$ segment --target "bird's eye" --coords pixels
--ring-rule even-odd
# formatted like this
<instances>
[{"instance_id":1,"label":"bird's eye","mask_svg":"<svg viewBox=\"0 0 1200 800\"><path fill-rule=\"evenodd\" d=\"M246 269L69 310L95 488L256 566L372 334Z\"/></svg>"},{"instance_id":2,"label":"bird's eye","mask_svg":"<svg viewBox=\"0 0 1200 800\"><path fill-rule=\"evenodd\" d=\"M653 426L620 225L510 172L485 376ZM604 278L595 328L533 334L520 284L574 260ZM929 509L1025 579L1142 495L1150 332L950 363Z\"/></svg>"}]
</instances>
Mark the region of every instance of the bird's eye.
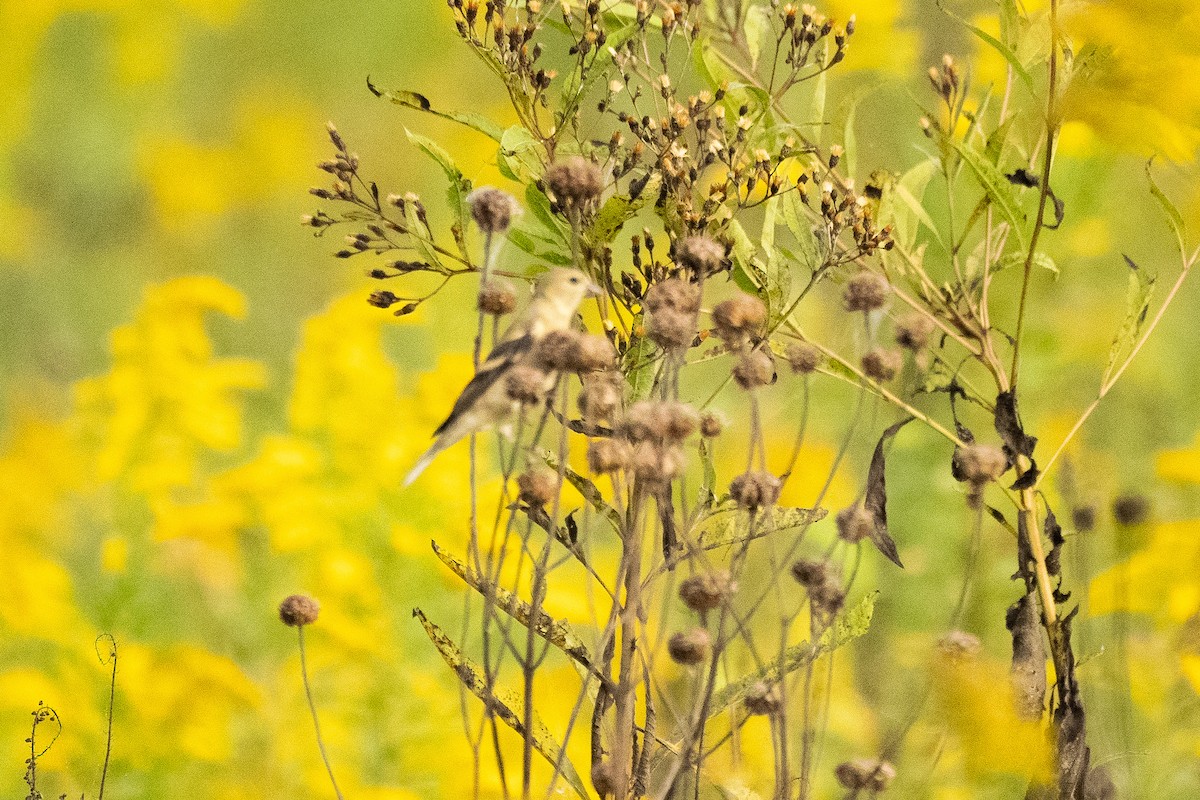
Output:
<instances>
[{"instance_id":1,"label":"bird's eye","mask_svg":"<svg viewBox=\"0 0 1200 800\"><path fill-rule=\"evenodd\" d=\"M570 283L575 284L579 283L579 278L576 276L574 276L570 278Z\"/></svg>"}]
</instances>

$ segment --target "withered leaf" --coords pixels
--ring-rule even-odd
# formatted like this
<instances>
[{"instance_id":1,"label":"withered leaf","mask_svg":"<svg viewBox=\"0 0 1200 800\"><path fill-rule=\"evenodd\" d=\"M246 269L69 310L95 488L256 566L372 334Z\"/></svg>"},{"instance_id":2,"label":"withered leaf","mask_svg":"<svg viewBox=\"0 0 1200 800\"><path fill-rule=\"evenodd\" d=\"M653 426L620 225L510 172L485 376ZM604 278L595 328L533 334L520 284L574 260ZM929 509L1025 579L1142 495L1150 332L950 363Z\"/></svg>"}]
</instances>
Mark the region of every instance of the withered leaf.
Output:
<instances>
[{"instance_id":1,"label":"withered leaf","mask_svg":"<svg viewBox=\"0 0 1200 800\"><path fill-rule=\"evenodd\" d=\"M1011 633L1013 650L1011 670L1011 677L1015 693L1016 710L1023 719L1036 721L1042 717L1046 691L1046 654L1038 619L1038 612L1033 592L1028 592L1008 609L1006 616L1006 626Z\"/></svg>"},{"instance_id":2,"label":"withered leaf","mask_svg":"<svg viewBox=\"0 0 1200 800\"><path fill-rule=\"evenodd\" d=\"M896 545L887 528L885 471L886 465L885 447L899 430L915 418L907 416L884 431L874 451L868 473L864 507L874 518L874 528L870 538L883 555L898 566L903 568Z\"/></svg>"},{"instance_id":3,"label":"withered leaf","mask_svg":"<svg viewBox=\"0 0 1200 800\"><path fill-rule=\"evenodd\" d=\"M1038 440L1026 434L1020 422L1015 394L1010 390L999 394L996 399L994 421L997 432L1006 446L1010 448L1013 454L1031 457Z\"/></svg>"}]
</instances>

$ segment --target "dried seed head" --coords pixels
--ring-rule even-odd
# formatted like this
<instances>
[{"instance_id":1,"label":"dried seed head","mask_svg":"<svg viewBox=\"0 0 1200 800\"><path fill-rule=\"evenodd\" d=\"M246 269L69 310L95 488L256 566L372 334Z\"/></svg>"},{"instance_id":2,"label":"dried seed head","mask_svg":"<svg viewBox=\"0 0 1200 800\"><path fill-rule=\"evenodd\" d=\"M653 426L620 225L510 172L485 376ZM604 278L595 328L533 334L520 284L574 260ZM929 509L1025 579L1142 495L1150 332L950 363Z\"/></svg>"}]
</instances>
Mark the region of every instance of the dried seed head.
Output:
<instances>
[{"instance_id":1,"label":"dried seed head","mask_svg":"<svg viewBox=\"0 0 1200 800\"><path fill-rule=\"evenodd\" d=\"M827 563L823 561L800 559L793 563L791 570L796 581L806 588L826 582L828 578L829 570Z\"/></svg>"},{"instance_id":2,"label":"dried seed head","mask_svg":"<svg viewBox=\"0 0 1200 800\"><path fill-rule=\"evenodd\" d=\"M498 316L510 313L514 310L516 303L516 296L513 287L505 281L490 281L480 287L478 298L478 308L482 313Z\"/></svg>"},{"instance_id":3,"label":"dried seed head","mask_svg":"<svg viewBox=\"0 0 1200 800\"><path fill-rule=\"evenodd\" d=\"M702 627L697 627L685 632L678 632L671 636L668 642L668 651L672 660L683 665L696 665L706 661L711 651L711 638L707 630Z\"/></svg>"},{"instance_id":4,"label":"dried seed head","mask_svg":"<svg viewBox=\"0 0 1200 800\"><path fill-rule=\"evenodd\" d=\"M671 309L692 314L699 311L701 300L701 291L699 285L687 282L678 278L672 278L652 285L647 292L643 304L648 311L653 314L663 309Z\"/></svg>"},{"instance_id":5,"label":"dried seed head","mask_svg":"<svg viewBox=\"0 0 1200 800\"><path fill-rule=\"evenodd\" d=\"M693 434L700 425L700 415L691 405L681 402L667 402L663 404L666 418L665 437L668 441L681 442Z\"/></svg>"},{"instance_id":6,"label":"dried seed head","mask_svg":"<svg viewBox=\"0 0 1200 800\"><path fill-rule=\"evenodd\" d=\"M1072 519L1074 527L1077 532L1084 533L1092 531L1096 523L1096 508L1088 503L1074 508L1072 512Z\"/></svg>"},{"instance_id":7,"label":"dried seed head","mask_svg":"<svg viewBox=\"0 0 1200 800\"><path fill-rule=\"evenodd\" d=\"M696 314L682 311L669 307L665 307L650 314L645 323L646 337L665 350L684 350L694 342L697 328Z\"/></svg>"},{"instance_id":8,"label":"dried seed head","mask_svg":"<svg viewBox=\"0 0 1200 800\"><path fill-rule=\"evenodd\" d=\"M554 473L544 470L537 470L523 473L517 477L518 491L518 499L531 507L543 507L552 503L557 498L559 486L558 476Z\"/></svg>"},{"instance_id":9,"label":"dried seed head","mask_svg":"<svg viewBox=\"0 0 1200 800\"><path fill-rule=\"evenodd\" d=\"M955 474L976 487L981 487L1000 477L1010 466L1007 456L1002 449L991 445L973 444L966 447L957 448L954 457Z\"/></svg>"},{"instance_id":10,"label":"dried seed head","mask_svg":"<svg viewBox=\"0 0 1200 800\"><path fill-rule=\"evenodd\" d=\"M938 646L939 650L945 657L956 660L964 660L972 658L982 652L982 644L978 637L970 633L958 630L954 630L948 633L939 640Z\"/></svg>"},{"instance_id":11,"label":"dried seed head","mask_svg":"<svg viewBox=\"0 0 1200 800\"><path fill-rule=\"evenodd\" d=\"M623 403L625 382L620 372L614 371L606 371L588 374L583 381L583 387L578 399L578 407L585 420L592 423L612 421Z\"/></svg>"},{"instance_id":12,"label":"dried seed head","mask_svg":"<svg viewBox=\"0 0 1200 800\"><path fill-rule=\"evenodd\" d=\"M1150 507L1148 499L1142 494L1129 493L1117 497L1112 508L1114 518L1119 525L1126 526L1136 526L1145 523L1149 517Z\"/></svg>"},{"instance_id":13,"label":"dried seed head","mask_svg":"<svg viewBox=\"0 0 1200 800\"><path fill-rule=\"evenodd\" d=\"M766 320L766 309L761 300L750 295L742 294L721 302L712 310L712 319L717 335L728 345L738 344L750 336L757 334Z\"/></svg>"},{"instance_id":14,"label":"dried seed head","mask_svg":"<svg viewBox=\"0 0 1200 800\"><path fill-rule=\"evenodd\" d=\"M786 353L787 359L794 373L801 374L809 374L816 370L824 361L824 356L817 346L809 342L798 342L789 346Z\"/></svg>"},{"instance_id":15,"label":"dried seed head","mask_svg":"<svg viewBox=\"0 0 1200 800\"><path fill-rule=\"evenodd\" d=\"M932 320L924 315L913 313L895 321L895 339L899 345L914 352L922 350L928 345L930 336L934 330L935 326Z\"/></svg>"},{"instance_id":16,"label":"dried seed head","mask_svg":"<svg viewBox=\"0 0 1200 800\"><path fill-rule=\"evenodd\" d=\"M835 775L841 786L853 792L869 791L873 793L885 791L896 778L896 771L893 765L886 761L867 758L858 758L838 765L835 769Z\"/></svg>"},{"instance_id":17,"label":"dried seed head","mask_svg":"<svg viewBox=\"0 0 1200 800\"><path fill-rule=\"evenodd\" d=\"M502 233L507 230L514 215L519 212L518 204L514 197L506 192L490 187L484 187L470 193L467 198L468 207L473 218L480 229L486 233Z\"/></svg>"},{"instance_id":18,"label":"dried seed head","mask_svg":"<svg viewBox=\"0 0 1200 800\"><path fill-rule=\"evenodd\" d=\"M587 459L589 470L594 474L610 474L618 472L629 466L632 458L632 450L629 444L622 440L606 438L593 440L589 445L587 453Z\"/></svg>"},{"instance_id":19,"label":"dried seed head","mask_svg":"<svg viewBox=\"0 0 1200 800\"><path fill-rule=\"evenodd\" d=\"M743 354L735 365L732 373L735 380L741 388L748 390L773 383L776 378L774 363L771 357L762 350L755 350Z\"/></svg>"},{"instance_id":20,"label":"dried seed head","mask_svg":"<svg viewBox=\"0 0 1200 800\"><path fill-rule=\"evenodd\" d=\"M605 337L584 334L571 330L561 330L548 333L538 342L533 355L534 363L545 370L550 371L581 373L610 368L615 362L615 349Z\"/></svg>"},{"instance_id":21,"label":"dried seed head","mask_svg":"<svg viewBox=\"0 0 1200 800\"><path fill-rule=\"evenodd\" d=\"M793 577L806 589L814 616L826 620L832 618L843 607L845 596L838 577L826 561L798 560L792 566Z\"/></svg>"},{"instance_id":22,"label":"dried seed head","mask_svg":"<svg viewBox=\"0 0 1200 800\"><path fill-rule=\"evenodd\" d=\"M780 694L777 687L764 681L758 681L748 690L744 700L745 710L752 715L772 715L778 712L782 704Z\"/></svg>"},{"instance_id":23,"label":"dried seed head","mask_svg":"<svg viewBox=\"0 0 1200 800\"><path fill-rule=\"evenodd\" d=\"M715 609L737 592L737 586L728 571L720 570L691 576L680 584L679 595L686 606L693 611L705 612Z\"/></svg>"},{"instance_id":24,"label":"dried seed head","mask_svg":"<svg viewBox=\"0 0 1200 800\"><path fill-rule=\"evenodd\" d=\"M717 415L711 412L703 414L700 421L700 431L702 436L706 438L714 438L720 435L724 426L722 419Z\"/></svg>"},{"instance_id":25,"label":"dried seed head","mask_svg":"<svg viewBox=\"0 0 1200 800\"><path fill-rule=\"evenodd\" d=\"M551 379L546 372L530 365L519 364L509 369L505 376L505 389L508 397L513 401L526 406L532 406L541 402L551 387Z\"/></svg>"},{"instance_id":26,"label":"dried seed head","mask_svg":"<svg viewBox=\"0 0 1200 800\"><path fill-rule=\"evenodd\" d=\"M663 409L663 402L644 400L633 404L626 410L626 414L619 427L620 432L629 440L633 442L654 441L662 440L666 436L667 424L666 414Z\"/></svg>"},{"instance_id":27,"label":"dried seed head","mask_svg":"<svg viewBox=\"0 0 1200 800\"><path fill-rule=\"evenodd\" d=\"M278 610L280 619L286 626L298 627L314 623L318 618L320 607L318 601L308 595L296 594L287 597L281 603Z\"/></svg>"},{"instance_id":28,"label":"dried seed head","mask_svg":"<svg viewBox=\"0 0 1200 800\"><path fill-rule=\"evenodd\" d=\"M903 357L899 350L879 348L875 348L864 355L861 360L861 368L868 378L881 383L892 380L901 369L903 365Z\"/></svg>"},{"instance_id":29,"label":"dried seed head","mask_svg":"<svg viewBox=\"0 0 1200 800\"><path fill-rule=\"evenodd\" d=\"M583 373L609 369L616 365L616 351L612 344L606 337L598 335L585 335L580 339L579 360L574 371Z\"/></svg>"},{"instance_id":30,"label":"dried seed head","mask_svg":"<svg viewBox=\"0 0 1200 800\"><path fill-rule=\"evenodd\" d=\"M857 543L871 536L875 529L875 521L873 515L861 505L855 504L844 509L837 514L836 522L839 538L851 544Z\"/></svg>"},{"instance_id":31,"label":"dried seed head","mask_svg":"<svg viewBox=\"0 0 1200 800\"><path fill-rule=\"evenodd\" d=\"M891 292L888 282L881 276L869 271L864 270L857 273L848 280L844 292L843 297L845 308L851 312L860 311L869 312L883 307L886 303Z\"/></svg>"},{"instance_id":32,"label":"dried seed head","mask_svg":"<svg viewBox=\"0 0 1200 800\"><path fill-rule=\"evenodd\" d=\"M675 258L677 263L691 270L698 276L709 276L720 270L725 258L725 247L718 242L706 236L691 236L680 240L676 243Z\"/></svg>"},{"instance_id":33,"label":"dried seed head","mask_svg":"<svg viewBox=\"0 0 1200 800\"><path fill-rule=\"evenodd\" d=\"M567 205L582 205L597 198L603 189L603 177L599 167L591 161L580 156L574 156L550 165L544 175L545 184L559 201Z\"/></svg>"},{"instance_id":34,"label":"dried seed head","mask_svg":"<svg viewBox=\"0 0 1200 800\"><path fill-rule=\"evenodd\" d=\"M649 490L656 491L666 488L671 482L681 474L685 465L685 457L682 449L676 446L661 446L648 442L643 442L633 446L631 465L633 471L638 480Z\"/></svg>"},{"instance_id":35,"label":"dried seed head","mask_svg":"<svg viewBox=\"0 0 1200 800\"><path fill-rule=\"evenodd\" d=\"M782 481L771 473L759 471L749 471L735 477L730 486L730 495L739 506L753 511L765 506L773 505L778 500L782 486Z\"/></svg>"}]
</instances>

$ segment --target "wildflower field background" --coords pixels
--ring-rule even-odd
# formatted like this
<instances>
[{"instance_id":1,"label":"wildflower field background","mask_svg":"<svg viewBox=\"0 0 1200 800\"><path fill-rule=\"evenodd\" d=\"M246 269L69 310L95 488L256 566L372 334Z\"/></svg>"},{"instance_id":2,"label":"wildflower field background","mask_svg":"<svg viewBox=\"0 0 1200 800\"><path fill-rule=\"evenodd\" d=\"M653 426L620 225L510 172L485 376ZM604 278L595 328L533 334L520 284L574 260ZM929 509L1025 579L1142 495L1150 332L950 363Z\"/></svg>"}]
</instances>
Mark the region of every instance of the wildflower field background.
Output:
<instances>
[{"instance_id":1,"label":"wildflower field background","mask_svg":"<svg viewBox=\"0 0 1200 800\"><path fill-rule=\"evenodd\" d=\"M96 796L106 747L111 635L118 650L106 795L116 798L314 798L331 796L308 721L293 634L274 615L281 598L301 589L321 599L322 616L306 637L324 733L346 797L364 800L470 796L458 686L410 613L415 605L453 621L464 591L428 548L462 538L465 449L450 450L410 489L399 485L470 374L475 300L465 282L401 319L364 302L375 282L330 256L342 244L302 228L332 118L386 190L442 197L444 174L405 139L406 125L440 141L475 185L506 185L482 136L373 98L366 81L422 92L443 108L472 109L511 123L501 91L460 43L442 0L32 0L0 3L0 796L25 796L32 714L42 702L56 710L62 733L37 761L37 789L48 797ZM1200 787L1200 285L1186 284L1154 339L1068 451L1071 481L1048 487L1064 508L1095 508L1095 529L1071 534L1070 575L1082 608L1076 643L1093 720L1093 748L1129 797L1196 797ZM1056 182L1068 216L1045 246L1064 274L1038 274L1039 312L1029 325L1028 379L1048 388L1023 413L1057 442L1091 400L1124 308L1129 268L1117 252L1154 272L1175 264L1174 241L1145 182L1146 161L1195 236L1200 229L1200 52L1200 9L1190 0L1109 0L1068 6L1068 31L1110 55L1068 100ZM963 579L969 528L942 443L915 434L896 441L889 504L905 570L868 558L861 568L881 590L870 633L838 657L827 746L887 738L903 721L935 664L933 653ZM823 6L836 17L857 13L858 35L830 90L832 113L855 133L857 173L914 164L925 70L948 52L970 65L976 85L1004 82L1004 61L931 0L836 0ZM985 641L984 669L945 679L907 739L895 796L953 798L1018 796L1022 768L1011 721L975 716L976 700L1007 679L1008 533L987 526L964 626ZM848 412L834 389L814 411L817 442L799 469L823 476ZM587 596L566 586L546 601L552 616L591 620ZM830 509L853 500L867 465L854 461L832 486ZM1131 494L1150 502L1146 520L1118 526L1109 508ZM946 4L985 31L998 24L989 2ZM807 480L792 482L790 504L805 505ZM35 749L50 743L57 725L38 725ZM551 724L570 712L565 703L541 712ZM797 409L786 401L768 412L785 420Z\"/></svg>"}]
</instances>

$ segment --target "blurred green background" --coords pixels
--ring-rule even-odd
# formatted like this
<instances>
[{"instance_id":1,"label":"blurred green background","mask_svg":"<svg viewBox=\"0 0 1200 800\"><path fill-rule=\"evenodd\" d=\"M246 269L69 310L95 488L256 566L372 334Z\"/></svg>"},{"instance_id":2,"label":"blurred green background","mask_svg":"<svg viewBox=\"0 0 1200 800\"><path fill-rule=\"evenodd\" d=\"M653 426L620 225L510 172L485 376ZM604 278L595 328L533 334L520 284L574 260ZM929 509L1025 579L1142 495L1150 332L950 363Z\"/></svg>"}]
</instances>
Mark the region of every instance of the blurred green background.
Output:
<instances>
[{"instance_id":1,"label":"blurred green background","mask_svg":"<svg viewBox=\"0 0 1200 800\"><path fill-rule=\"evenodd\" d=\"M357 265L331 259L339 234L316 240L298 222L317 207L307 188L323 180L313 165L329 155L324 122L332 119L382 189L441 197L442 172L406 142L405 125L438 139L476 184L503 183L482 137L372 98L365 81L422 92L443 108L480 110L509 125L503 94L458 40L440 0L338 3L255 0L32 0L0 4L0 525L0 793L21 795L31 712L41 700L58 710L64 733L39 763L41 792L95 795L103 753L109 674L92 647L102 631L119 641L111 798L328 796L305 716L292 634L274 619L274 604L293 590L313 591L327 608L311 639L313 671L338 774L350 798L460 797L470 788L456 686L408 613L417 604L451 624L462 607L459 592L428 555L428 538L461 541L461 489L452 463L408 493L395 488L469 371L470 326L459 312L466 285L399 322L363 302L371 286ZM1157 336L1069 453L1078 491L1055 504L1092 503L1100 510L1098 530L1072 538L1069 580L1083 599L1088 580L1136 551L1128 597L1108 604L1140 613L1085 617L1080 636L1098 753L1137 797L1185 797L1197 787L1200 638L1200 517L1199 287L1187 284ZM1073 102L1055 175L1069 220L1047 245L1063 275L1039 276L1026 381L1040 387L1024 411L1027 426L1055 444L1092 396L1125 304L1126 254L1172 281L1177 257L1143 179L1145 159L1194 223L1200 90L1193 83L1200 19L1187 0L1093 3L1070 21L1075 35L1111 49L1113 60ZM837 755L879 746L904 719L961 582L969 519L945 467L949 454L930 436L909 432L897 441L889 477L895 529L908 570L901 574L868 562L861 584L883 588L875 629L844 662L830 734ZM830 13L857 13L859 34L830 95L833 138L856 96L859 181L880 166L900 172L917 161L924 70L946 51L971 59L971 35L926 0L838 2ZM901 765L902 797L1014 796L1011 779L977 774L959 758L934 759L944 732L931 710ZM1000 664L1008 647L1002 610L1012 599L1010 540L989 528L966 623ZM1106 511L1116 495L1135 490L1152 499L1152 522L1133 530L1115 528ZM817 437L836 443L850 394L817 385ZM839 495L852 499L871 445L865 433ZM978 86L1003 76L991 55L973 62ZM988 27L990 6L981 2L954 7ZM773 420L787 430L796 410L783 394Z\"/></svg>"}]
</instances>

